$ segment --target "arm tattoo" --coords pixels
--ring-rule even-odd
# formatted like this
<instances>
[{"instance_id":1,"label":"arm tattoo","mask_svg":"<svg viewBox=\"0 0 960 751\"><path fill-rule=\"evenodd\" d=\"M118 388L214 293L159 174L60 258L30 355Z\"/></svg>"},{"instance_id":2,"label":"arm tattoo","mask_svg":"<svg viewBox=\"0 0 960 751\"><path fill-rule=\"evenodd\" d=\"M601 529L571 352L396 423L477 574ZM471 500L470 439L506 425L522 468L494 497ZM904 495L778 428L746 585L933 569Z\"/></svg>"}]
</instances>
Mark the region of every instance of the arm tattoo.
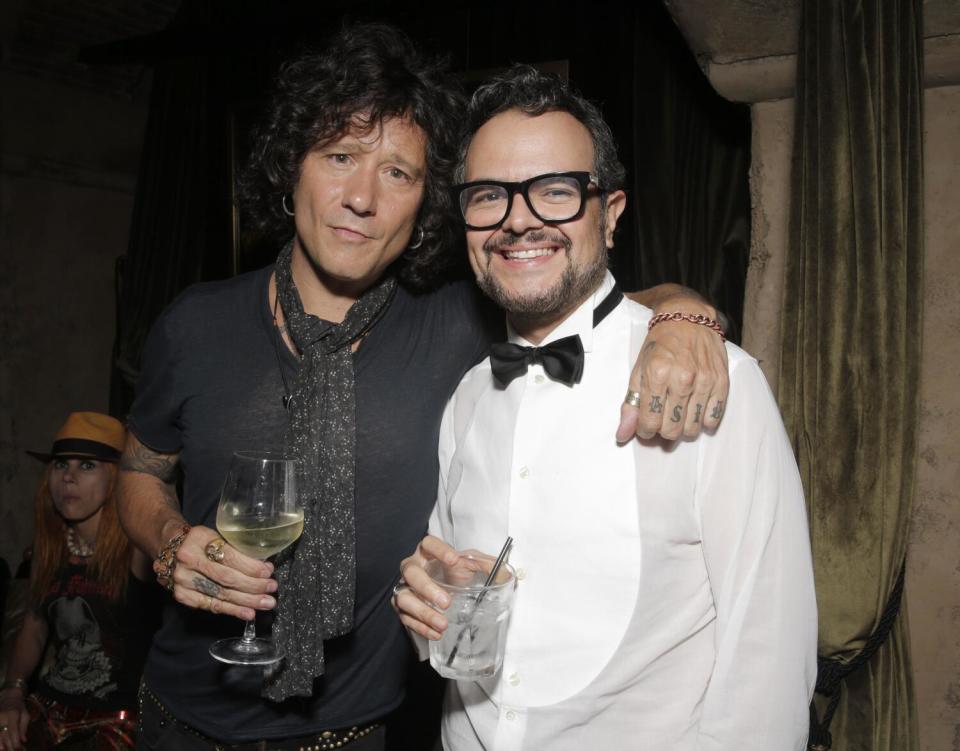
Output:
<instances>
[{"instance_id":1,"label":"arm tattoo","mask_svg":"<svg viewBox=\"0 0 960 751\"><path fill-rule=\"evenodd\" d=\"M714 419L719 419L723 413L723 400L717 402L711 414Z\"/></svg>"},{"instance_id":2,"label":"arm tattoo","mask_svg":"<svg viewBox=\"0 0 960 751\"><path fill-rule=\"evenodd\" d=\"M206 577L201 575L197 575L193 577L193 583L196 591L214 598L218 597L221 590L220 586Z\"/></svg>"},{"instance_id":3,"label":"arm tattoo","mask_svg":"<svg viewBox=\"0 0 960 751\"><path fill-rule=\"evenodd\" d=\"M134 441L132 445L127 446L121 458L119 465L119 470L138 472L148 474L157 478L167 485L171 485L175 482L177 474L177 466L179 458L178 454L161 454L150 449L138 441Z\"/></svg>"},{"instance_id":4,"label":"arm tattoo","mask_svg":"<svg viewBox=\"0 0 960 751\"><path fill-rule=\"evenodd\" d=\"M651 400L649 407L649 411L652 413L662 413L663 409L663 405L660 396L654 395Z\"/></svg>"},{"instance_id":5,"label":"arm tattoo","mask_svg":"<svg viewBox=\"0 0 960 751\"><path fill-rule=\"evenodd\" d=\"M670 418L672 422L679 422L681 418L682 410L681 406L678 405L673 408L672 414Z\"/></svg>"},{"instance_id":6,"label":"arm tattoo","mask_svg":"<svg viewBox=\"0 0 960 751\"><path fill-rule=\"evenodd\" d=\"M694 418L693 423L699 423L703 407L703 404L696 404L696 409Z\"/></svg>"}]
</instances>

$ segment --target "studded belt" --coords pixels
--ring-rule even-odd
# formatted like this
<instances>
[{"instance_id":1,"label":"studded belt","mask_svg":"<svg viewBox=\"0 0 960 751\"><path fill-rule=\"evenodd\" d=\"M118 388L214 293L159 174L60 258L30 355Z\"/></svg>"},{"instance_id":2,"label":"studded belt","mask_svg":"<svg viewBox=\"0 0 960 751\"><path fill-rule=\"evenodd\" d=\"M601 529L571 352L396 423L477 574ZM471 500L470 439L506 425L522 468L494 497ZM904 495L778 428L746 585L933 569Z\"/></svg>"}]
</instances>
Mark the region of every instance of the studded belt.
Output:
<instances>
[{"instance_id":1,"label":"studded belt","mask_svg":"<svg viewBox=\"0 0 960 751\"><path fill-rule=\"evenodd\" d=\"M301 736L256 741L228 742L209 737L190 725L176 718L145 684L141 683L139 696L140 712L142 717L144 700L149 700L166 720L179 728L209 744L214 751L337 751L349 747L351 743L365 736L380 727L380 722L346 728L326 730Z\"/></svg>"}]
</instances>

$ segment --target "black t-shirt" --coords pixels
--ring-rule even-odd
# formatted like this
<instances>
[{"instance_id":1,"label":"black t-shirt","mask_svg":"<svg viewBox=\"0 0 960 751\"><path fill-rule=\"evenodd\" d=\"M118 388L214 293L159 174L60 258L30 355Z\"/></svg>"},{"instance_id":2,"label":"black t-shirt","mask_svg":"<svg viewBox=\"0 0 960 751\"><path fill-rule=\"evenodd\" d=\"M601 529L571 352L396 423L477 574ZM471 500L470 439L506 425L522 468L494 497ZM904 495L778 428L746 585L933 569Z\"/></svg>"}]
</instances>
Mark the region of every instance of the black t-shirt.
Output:
<instances>
[{"instance_id":1,"label":"black t-shirt","mask_svg":"<svg viewBox=\"0 0 960 751\"><path fill-rule=\"evenodd\" d=\"M123 600L112 600L101 582L88 576L86 563L66 565L40 602L38 615L46 620L54 652L54 661L38 683L38 692L66 704L100 710L133 709L136 705L137 690L154 622L156 586L137 580L131 573Z\"/></svg>"},{"instance_id":2,"label":"black t-shirt","mask_svg":"<svg viewBox=\"0 0 960 751\"><path fill-rule=\"evenodd\" d=\"M356 533L357 585L354 629L351 633L325 642L326 674L315 682L313 697L276 704L261 698L262 671L221 665L206 652L214 639L241 634L241 621L168 603L145 668L146 683L178 718L215 738L234 741L299 735L326 728L350 726L383 717L401 702L410 643L389 603L399 564L423 537L436 495L438 476L437 443L443 409L463 374L485 354L490 340L502 326L502 314L492 316L472 284L462 281L418 297L401 288L355 355L357 419L356 452ZM148 447L166 453L179 451L183 475L183 514L190 524L214 527L219 494L231 452L283 446L287 425L281 367L289 385L294 383L297 360L279 340L268 304L270 267L226 281L193 286L177 299L156 322L146 345L143 368L128 428Z\"/></svg>"}]
</instances>

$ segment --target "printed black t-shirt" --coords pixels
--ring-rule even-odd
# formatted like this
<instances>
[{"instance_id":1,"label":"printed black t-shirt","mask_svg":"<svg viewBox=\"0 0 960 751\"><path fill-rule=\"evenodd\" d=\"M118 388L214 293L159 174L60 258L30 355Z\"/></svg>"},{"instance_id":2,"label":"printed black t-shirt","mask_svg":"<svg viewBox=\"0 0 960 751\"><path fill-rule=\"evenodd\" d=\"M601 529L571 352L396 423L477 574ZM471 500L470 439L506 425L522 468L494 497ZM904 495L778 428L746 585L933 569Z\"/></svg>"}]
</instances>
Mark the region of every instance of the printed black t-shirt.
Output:
<instances>
[{"instance_id":1,"label":"printed black t-shirt","mask_svg":"<svg viewBox=\"0 0 960 751\"><path fill-rule=\"evenodd\" d=\"M46 620L54 652L54 661L38 683L38 693L71 705L82 705L94 709L110 710L135 707L138 686L153 626L155 585L140 581L130 574L124 598L112 601L101 582L88 576L86 563L70 563L62 570L40 603L37 614Z\"/></svg>"}]
</instances>

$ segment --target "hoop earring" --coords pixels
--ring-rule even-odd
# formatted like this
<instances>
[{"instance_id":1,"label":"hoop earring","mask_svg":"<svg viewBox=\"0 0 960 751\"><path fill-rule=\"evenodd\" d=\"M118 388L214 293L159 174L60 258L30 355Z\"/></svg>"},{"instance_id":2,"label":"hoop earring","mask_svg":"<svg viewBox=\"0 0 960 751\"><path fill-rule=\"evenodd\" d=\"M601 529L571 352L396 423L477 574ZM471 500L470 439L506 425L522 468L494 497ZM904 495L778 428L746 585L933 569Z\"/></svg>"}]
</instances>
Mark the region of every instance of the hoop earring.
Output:
<instances>
[{"instance_id":1,"label":"hoop earring","mask_svg":"<svg viewBox=\"0 0 960 751\"><path fill-rule=\"evenodd\" d=\"M292 217L295 215L293 210L289 209L287 206L287 202L288 194L283 194L281 202L283 211L288 216Z\"/></svg>"},{"instance_id":2,"label":"hoop earring","mask_svg":"<svg viewBox=\"0 0 960 751\"><path fill-rule=\"evenodd\" d=\"M409 243L407 247L411 250L419 248L423 244L425 237L425 232L421 226L417 225L414 230L414 234L420 233L415 242Z\"/></svg>"}]
</instances>

